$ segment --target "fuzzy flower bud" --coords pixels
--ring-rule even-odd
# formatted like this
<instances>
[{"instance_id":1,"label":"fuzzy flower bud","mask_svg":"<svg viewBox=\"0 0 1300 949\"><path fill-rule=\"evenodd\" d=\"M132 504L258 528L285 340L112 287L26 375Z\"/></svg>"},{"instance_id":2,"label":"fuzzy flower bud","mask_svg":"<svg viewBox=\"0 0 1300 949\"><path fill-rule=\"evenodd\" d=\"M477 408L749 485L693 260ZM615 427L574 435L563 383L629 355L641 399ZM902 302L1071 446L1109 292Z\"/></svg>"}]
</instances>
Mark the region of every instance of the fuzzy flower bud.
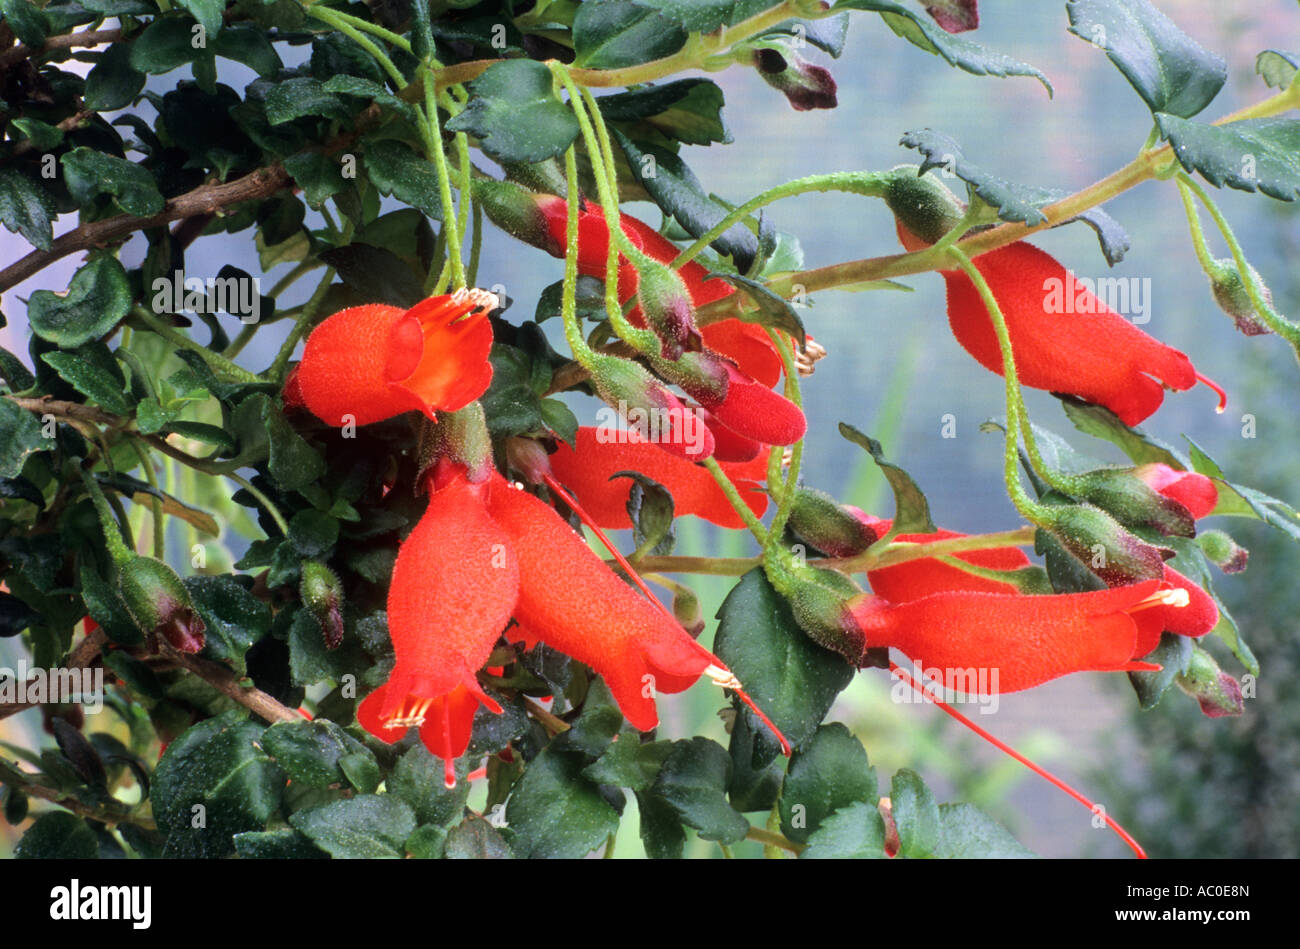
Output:
<instances>
[{"instance_id":1,"label":"fuzzy flower bud","mask_svg":"<svg viewBox=\"0 0 1300 949\"><path fill-rule=\"evenodd\" d=\"M1035 519L1038 526L1049 532L1064 548L1110 586L1114 587L1147 580L1163 578L1166 555L1172 556L1172 552L1149 544L1127 531L1110 515L1092 505L1047 506L1041 516Z\"/></svg>"},{"instance_id":2,"label":"fuzzy flower bud","mask_svg":"<svg viewBox=\"0 0 1300 949\"><path fill-rule=\"evenodd\" d=\"M159 634L177 651L196 654L205 647L205 624L195 610L189 593L176 573L161 561L142 556L134 556L120 567L119 587L123 602L136 625L153 641Z\"/></svg>"},{"instance_id":3,"label":"fuzzy flower bud","mask_svg":"<svg viewBox=\"0 0 1300 949\"><path fill-rule=\"evenodd\" d=\"M1212 718L1241 715L1244 710L1243 697L1239 683L1232 677L1221 670L1211 655L1198 647L1194 647L1187 670L1177 677L1176 682L1180 689L1197 700L1204 714Z\"/></svg>"},{"instance_id":4,"label":"fuzzy flower bud","mask_svg":"<svg viewBox=\"0 0 1300 949\"><path fill-rule=\"evenodd\" d=\"M870 524L854 514L852 510L839 504L829 495L812 489L798 488L790 512L788 526L797 537L831 557L849 557L866 550L877 538L877 534Z\"/></svg>"},{"instance_id":5,"label":"fuzzy flower bud","mask_svg":"<svg viewBox=\"0 0 1300 949\"><path fill-rule=\"evenodd\" d=\"M341 645L344 634L342 612L343 592L341 583L337 575L324 564L315 560L306 560L301 567L300 596L304 605L320 626L326 649L336 649Z\"/></svg>"},{"instance_id":6,"label":"fuzzy flower bud","mask_svg":"<svg viewBox=\"0 0 1300 949\"><path fill-rule=\"evenodd\" d=\"M1234 319L1237 329L1243 334L1249 336L1267 334L1273 331L1261 320L1234 261L1230 259L1216 259L1208 272L1213 295L1220 308ZM1272 293L1253 266L1247 264L1251 277L1260 287L1262 299L1272 307Z\"/></svg>"}]
</instances>

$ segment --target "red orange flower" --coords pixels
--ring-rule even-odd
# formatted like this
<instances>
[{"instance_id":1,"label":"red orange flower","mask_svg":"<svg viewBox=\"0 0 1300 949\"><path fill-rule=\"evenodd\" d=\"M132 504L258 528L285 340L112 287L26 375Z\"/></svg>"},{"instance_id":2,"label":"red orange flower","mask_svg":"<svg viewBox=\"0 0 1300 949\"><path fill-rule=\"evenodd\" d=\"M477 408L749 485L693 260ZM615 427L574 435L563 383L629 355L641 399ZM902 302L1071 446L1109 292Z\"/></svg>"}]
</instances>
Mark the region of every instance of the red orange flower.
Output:
<instances>
[{"instance_id":1,"label":"red orange flower","mask_svg":"<svg viewBox=\"0 0 1300 949\"><path fill-rule=\"evenodd\" d=\"M285 387L286 403L304 405L328 425L369 424L409 411L420 411L432 419L437 411L456 411L480 396L490 384L492 371L488 358L493 336L487 313L498 305L492 293L474 289L428 299L408 310L374 303L339 311L318 325L308 337L302 359Z\"/></svg>"},{"instance_id":2,"label":"red orange flower","mask_svg":"<svg viewBox=\"0 0 1300 949\"><path fill-rule=\"evenodd\" d=\"M1022 240L978 256L972 262L987 283L1001 309L1011 340L1019 381L1025 386L1073 395L1109 408L1128 426L1137 425L1157 410L1163 399L1163 387L1186 391L1202 380L1221 395L1220 410L1227 400L1221 389L1199 374L1187 355L1152 338L1096 297L1054 258ZM1001 375L1002 357L993 323L973 282L960 270L941 271L947 287L949 324L957 340L984 367ZM899 222L897 232L906 249L915 250L928 246ZM1061 307L1053 305L1051 295L1055 290L1061 298Z\"/></svg>"},{"instance_id":3,"label":"red orange flower","mask_svg":"<svg viewBox=\"0 0 1300 949\"><path fill-rule=\"evenodd\" d=\"M1188 509L1194 519L1198 520L1210 514L1218 504L1218 491L1212 479L1195 472L1177 470L1163 463L1154 463L1138 467L1134 473L1150 487L1159 493L1182 504Z\"/></svg>"}]
</instances>

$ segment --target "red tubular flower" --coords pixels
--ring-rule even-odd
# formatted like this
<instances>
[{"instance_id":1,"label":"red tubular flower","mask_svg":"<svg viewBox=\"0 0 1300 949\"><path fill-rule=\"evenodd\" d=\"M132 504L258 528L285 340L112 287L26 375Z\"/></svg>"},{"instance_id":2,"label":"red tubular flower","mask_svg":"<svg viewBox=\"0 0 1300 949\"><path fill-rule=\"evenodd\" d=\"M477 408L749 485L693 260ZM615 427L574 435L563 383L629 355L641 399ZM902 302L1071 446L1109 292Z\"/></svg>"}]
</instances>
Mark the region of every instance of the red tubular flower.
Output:
<instances>
[{"instance_id":1,"label":"red tubular flower","mask_svg":"<svg viewBox=\"0 0 1300 949\"><path fill-rule=\"evenodd\" d=\"M684 353L674 362L649 354L648 359L658 373L679 386L707 410L714 421L751 440L770 445L789 445L802 438L806 430L806 419L800 408L788 399L749 377L730 360L710 351Z\"/></svg>"},{"instance_id":2,"label":"red tubular flower","mask_svg":"<svg viewBox=\"0 0 1300 949\"><path fill-rule=\"evenodd\" d=\"M562 443L549 458L554 477L573 491L594 523L603 529L624 529L633 526L625 508L633 482L626 478L610 480L618 471L637 471L661 484L673 495L675 514L693 514L726 528L742 528L744 524L708 471L697 465L659 449L657 445L642 440L634 430L615 430L581 426L575 438L576 450ZM765 452L758 462L720 464L735 481L742 497L756 516L763 516L769 497L760 490L757 482L765 477L766 456Z\"/></svg>"},{"instance_id":3,"label":"red tubular flower","mask_svg":"<svg viewBox=\"0 0 1300 949\"><path fill-rule=\"evenodd\" d=\"M1161 632L1167 632L1192 638L1200 637L1213 630L1219 620L1219 611L1214 599L1200 587L1183 575L1165 564L1162 589L1186 591L1187 599L1184 605L1160 605L1135 616L1139 629L1139 640L1135 648L1134 659L1148 655L1159 643Z\"/></svg>"},{"instance_id":4,"label":"red tubular flower","mask_svg":"<svg viewBox=\"0 0 1300 949\"><path fill-rule=\"evenodd\" d=\"M603 676L626 719L643 732L658 726L655 692L681 692L707 671L715 677L726 670L720 661L691 638L672 617L627 586L548 505L497 477L492 480L486 503L492 517L508 535L520 565L521 581L513 615L530 635L588 665Z\"/></svg>"},{"instance_id":5,"label":"red tubular flower","mask_svg":"<svg viewBox=\"0 0 1300 949\"><path fill-rule=\"evenodd\" d=\"M1210 514L1218 504L1218 490L1212 479L1195 472L1177 470L1163 463L1153 463L1138 467L1134 473L1150 487L1162 495L1178 502L1188 509L1194 519L1198 520Z\"/></svg>"},{"instance_id":6,"label":"red tubular flower","mask_svg":"<svg viewBox=\"0 0 1300 949\"><path fill-rule=\"evenodd\" d=\"M1078 671L1120 671L1153 668L1133 661L1141 634L1134 614L1178 600L1173 591L1161 590L1158 579L1111 589L1075 594L1037 595L1007 595L961 590L935 593L904 603L891 603L878 596L863 595L849 602L850 613L865 635L868 647L896 647L925 668L997 670L996 691L1012 692L1030 688L1057 677Z\"/></svg>"},{"instance_id":7,"label":"red tubular flower","mask_svg":"<svg viewBox=\"0 0 1300 949\"><path fill-rule=\"evenodd\" d=\"M479 687L475 674L484 665L509 618L519 586L519 568L507 535L488 514L483 501L488 485L472 485L461 472L433 492L426 513L402 545L393 572L388 601L389 630L397 661L387 683L365 700L358 711L358 721L373 734L387 742L399 741L409 726L419 726L426 746L445 760L448 783L454 782L453 762L467 747L474 703L481 702L498 713L501 708Z\"/></svg>"},{"instance_id":8,"label":"red tubular flower","mask_svg":"<svg viewBox=\"0 0 1300 949\"><path fill-rule=\"evenodd\" d=\"M973 261L998 302L1009 331L1019 379L1025 386L1073 395L1109 408L1128 426L1136 425L1154 413L1163 400L1163 387L1186 391L1202 380L1220 395L1220 412L1227 400L1221 388L1199 375L1187 356L1147 335L1081 285L1064 266L1036 246L1020 241L978 256ZM986 368L1001 375L1002 360L994 325L974 284L962 271L942 271L947 289L949 323L958 342ZM898 235L908 251L928 246L899 222Z\"/></svg>"},{"instance_id":9,"label":"red tubular flower","mask_svg":"<svg viewBox=\"0 0 1300 949\"><path fill-rule=\"evenodd\" d=\"M496 297L484 290L459 290L452 294L428 299L407 311L378 303L343 309L317 326L307 339L302 359L285 387L286 402L303 404L328 425L369 424L409 411L420 411L432 419L437 411L456 411L481 396L490 383L492 370L488 358L493 336L487 313L498 305Z\"/></svg>"}]
</instances>

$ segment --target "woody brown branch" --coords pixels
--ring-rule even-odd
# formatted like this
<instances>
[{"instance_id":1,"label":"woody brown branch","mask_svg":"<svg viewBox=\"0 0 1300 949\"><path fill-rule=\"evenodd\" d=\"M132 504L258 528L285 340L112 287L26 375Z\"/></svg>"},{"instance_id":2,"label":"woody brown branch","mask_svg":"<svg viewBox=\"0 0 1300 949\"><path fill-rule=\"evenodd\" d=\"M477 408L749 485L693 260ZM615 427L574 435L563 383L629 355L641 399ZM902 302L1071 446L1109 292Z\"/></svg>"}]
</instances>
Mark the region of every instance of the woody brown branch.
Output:
<instances>
[{"instance_id":1,"label":"woody brown branch","mask_svg":"<svg viewBox=\"0 0 1300 949\"><path fill-rule=\"evenodd\" d=\"M214 687L217 691L241 705L268 722L290 722L303 720L299 713L284 706L270 695L256 688L242 686L235 674L220 664L176 651L166 644L162 644L161 648L168 658Z\"/></svg>"},{"instance_id":2,"label":"woody brown branch","mask_svg":"<svg viewBox=\"0 0 1300 949\"><path fill-rule=\"evenodd\" d=\"M102 630L97 629L84 637L82 641L69 654L64 664L65 669L82 669L91 665L100 654L102 647L106 641L106 637ZM0 720L33 707L48 703L43 702L23 701L24 702L4 703L0 704ZM27 684L32 685L38 680L30 679Z\"/></svg>"},{"instance_id":3,"label":"woody brown branch","mask_svg":"<svg viewBox=\"0 0 1300 949\"><path fill-rule=\"evenodd\" d=\"M53 51L78 47L93 47L103 43L110 43L122 37L122 30L116 28L104 30L76 32L47 38L39 48L20 44L0 53L0 70L5 69L21 60Z\"/></svg>"}]
</instances>

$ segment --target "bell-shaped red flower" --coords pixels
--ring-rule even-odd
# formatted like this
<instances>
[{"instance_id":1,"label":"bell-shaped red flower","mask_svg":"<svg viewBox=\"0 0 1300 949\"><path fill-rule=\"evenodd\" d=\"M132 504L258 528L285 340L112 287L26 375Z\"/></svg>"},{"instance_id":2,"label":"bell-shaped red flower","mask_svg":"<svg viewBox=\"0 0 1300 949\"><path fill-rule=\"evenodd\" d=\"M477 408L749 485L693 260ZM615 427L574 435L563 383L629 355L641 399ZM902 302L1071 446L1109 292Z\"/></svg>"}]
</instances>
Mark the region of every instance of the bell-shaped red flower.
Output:
<instances>
[{"instance_id":1,"label":"bell-shaped red flower","mask_svg":"<svg viewBox=\"0 0 1300 949\"><path fill-rule=\"evenodd\" d=\"M924 667L946 669L984 669L997 672L996 689L1000 692L1020 691L1072 672L1146 670L1152 666L1133 661L1139 647L1140 631L1134 615L1151 608L1185 601L1185 593L1160 589L1161 581L1152 580L1117 588L1083 593L1044 595L997 594L962 590L934 593L903 603L892 603L879 596L863 595L849 602L849 612L864 635L868 647L893 646Z\"/></svg>"},{"instance_id":2,"label":"bell-shaped red flower","mask_svg":"<svg viewBox=\"0 0 1300 949\"><path fill-rule=\"evenodd\" d=\"M486 314L498 305L495 295L473 288L426 300L407 310L381 304L370 304L341 310L324 321L309 334L301 361L285 386L286 403L304 405L325 423L336 426L369 424L409 411L420 411L432 419L438 411L456 411L479 397L489 385L492 372L488 357L492 342L492 330Z\"/></svg>"},{"instance_id":3,"label":"bell-shaped red flower","mask_svg":"<svg viewBox=\"0 0 1300 949\"><path fill-rule=\"evenodd\" d=\"M675 515L694 515L726 528L742 528L744 524L706 468L664 451L644 440L635 431L580 426L575 437L576 449L561 443L549 459L553 475L574 493L595 525L605 529L626 529L633 525L625 507L633 484L630 478L614 478L618 472L637 471L664 486L673 497ZM763 455L745 463L720 462L754 515L762 517L769 499L758 483L766 477L766 451Z\"/></svg>"},{"instance_id":4,"label":"bell-shaped red flower","mask_svg":"<svg viewBox=\"0 0 1300 949\"><path fill-rule=\"evenodd\" d=\"M1001 308L1011 340L1019 381L1025 386L1073 395L1109 408L1127 425L1134 427L1160 408L1164 388L1186 391L1202 380L1220 395L1220 410L1227 400L1221 389L1200 375L1185 354L1154 339L1109 307L1053 257L1022 240L978 256L972 262L984 278ZM949 322L957 341L986 368L1001 375L1002 358L994 326L976 287L961 270L941 271L946 284ZM898 235L908 251L928 246L899 222Z\"/></svg>"}]
</instances>

